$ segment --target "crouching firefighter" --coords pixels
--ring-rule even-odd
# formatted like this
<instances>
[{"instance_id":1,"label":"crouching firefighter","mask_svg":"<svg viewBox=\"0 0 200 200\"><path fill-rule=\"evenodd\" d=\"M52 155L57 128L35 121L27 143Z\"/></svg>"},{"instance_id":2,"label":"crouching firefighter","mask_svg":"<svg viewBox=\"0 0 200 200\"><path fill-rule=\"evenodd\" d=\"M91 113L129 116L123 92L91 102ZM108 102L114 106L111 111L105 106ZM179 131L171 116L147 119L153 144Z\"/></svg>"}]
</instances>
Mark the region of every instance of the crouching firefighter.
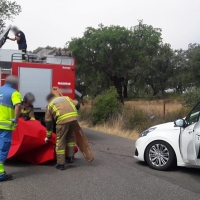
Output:
<instances>
[{"instance_id":1,"label":"crouching firefighter","mask_svg":"<svg viewBox=\"0 0 200 200\"><path fill-rule=\"evenodd\" d=\"M16 90L14 89L18 84L18 78L14 76L11 75L6 78L5 85L1 87L0 88L0 181L12 180L12 175L7 175L4 169L4 163L7 157L11 145L12 135L12 130L16 129L17 122L21 112L21 97L20 93Z\"/></svg>"},{"instance_id":2,"label":"crouching firefighter","mask_svg":"<svg viewBox=\"0 0 200 200\"><path fill-rule=\"evenodd\" d=\"M34 109L33 104L35 100L35 96L31 93L29 92L27 93L26 93L23 99L22 104L21 110L21 114L20 118L21 117L26 121L31 120L35 120L34 111Z\"/></svg>"},{"instance_id":3,"label":"crouching firefighter","mask_svg":"<svg viewBox=\"0 0 200 200\"><path fill-rule=\"evenodd\" d=\"M75 142L74 138L73 133L78 123L77 121L78 117L78 115L77 111L80 107L80 104L76 101L73 100L68 97L54 97L56 96L52 93L48 95L46 99L48 103L48 106L46 110L45 117L46 126L47 130L47 134L44 142L48 142L49 139L51 139L53 127L53 122L55 119L56 125L56 149L57 163L55 167L58 169L63 170L65 169L65 156L66 144L68 148L68 162L72 163L74 158L74 150Z\"/></svg>"}]
</instances>

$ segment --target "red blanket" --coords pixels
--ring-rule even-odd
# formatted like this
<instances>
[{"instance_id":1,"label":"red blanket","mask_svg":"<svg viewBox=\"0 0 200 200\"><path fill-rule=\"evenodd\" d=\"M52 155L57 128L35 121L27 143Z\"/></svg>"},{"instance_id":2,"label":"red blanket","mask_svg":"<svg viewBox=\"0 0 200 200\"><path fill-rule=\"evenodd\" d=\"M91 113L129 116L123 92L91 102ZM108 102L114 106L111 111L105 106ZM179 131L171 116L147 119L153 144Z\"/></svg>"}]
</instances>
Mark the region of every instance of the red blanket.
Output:
<instances>
[{"instance_id":1,"label":"red blanket","mask_svg":"<svg viewBox=\"0 0 200 200\"><path fill-rule=\"evenodd\" d=\"M35 164L41 164L46 162L55 160L56 159L55 152L55 140L56 136L54 133L51 139L47 144L43 141L46 136L46 131L45 127L42 126L39 121L35 120L36 121L24 121L23 119L19 119L18 125L16 130L14 132L13 130L12 138L12 142L8 157L9 158L14 158L25 161ZM78 150L78 149L75 145L75 154Z\"/></svg>"}]
</instances>

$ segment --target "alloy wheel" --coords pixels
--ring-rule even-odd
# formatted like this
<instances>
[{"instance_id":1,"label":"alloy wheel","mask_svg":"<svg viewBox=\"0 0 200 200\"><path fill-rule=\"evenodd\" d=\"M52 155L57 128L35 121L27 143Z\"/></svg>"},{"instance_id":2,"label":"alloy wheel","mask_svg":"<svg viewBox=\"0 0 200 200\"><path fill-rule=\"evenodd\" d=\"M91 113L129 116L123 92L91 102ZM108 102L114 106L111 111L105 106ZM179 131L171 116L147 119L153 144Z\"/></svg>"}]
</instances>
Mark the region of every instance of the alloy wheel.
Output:
<instances>
[{"instance_id":1,"label":"alloy wheel","mask_svg":"<svg viewBox=\"0 0 200 200\"><path fill-rule=\"evenodd\" d=\"M165 145L161 144L155 144L152 146L151 147L149 151L149 159L152 164L153 165L157 167L162 167L166 165L169 160L169 152L168 148Z\"/></svg>"}]
</instances>

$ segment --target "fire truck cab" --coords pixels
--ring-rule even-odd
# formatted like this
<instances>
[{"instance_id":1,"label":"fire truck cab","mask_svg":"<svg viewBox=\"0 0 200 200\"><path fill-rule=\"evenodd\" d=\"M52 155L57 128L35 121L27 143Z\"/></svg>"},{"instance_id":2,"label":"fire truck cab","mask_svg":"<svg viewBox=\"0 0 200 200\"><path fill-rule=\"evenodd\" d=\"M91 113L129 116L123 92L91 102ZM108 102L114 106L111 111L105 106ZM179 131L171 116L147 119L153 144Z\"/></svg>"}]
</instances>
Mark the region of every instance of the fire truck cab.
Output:
<instances>
[{"instance_id":1,"label":"fire truck cab","mask_svg":"<svg viewBox=\"0 0 200 200\"><path fill-rule=\"evenodd\" d=\"M45 98L50 91L52 87L58 87L62 93L64 95L68 96L73 99L75 98L75 70L76 66L76 62L74 58L66 55L59 56L53 55L47 55L45 60L39 60L36 55L30 54L26 54L27 62L22 62L22 55L20 50L13 50L1 49L6 40L5 39L9 31L7 29L0 37L0 86L4 84L6 76L11 74L19 77L19 87L18 89L22 96L23 97L28 91L34 94L36 100L34 104L36 118L42 122L44 115L45 109L47 105ZM76 92L79 96L79 98L81 94L77 91Z\"/></svg>"}]
</instances>

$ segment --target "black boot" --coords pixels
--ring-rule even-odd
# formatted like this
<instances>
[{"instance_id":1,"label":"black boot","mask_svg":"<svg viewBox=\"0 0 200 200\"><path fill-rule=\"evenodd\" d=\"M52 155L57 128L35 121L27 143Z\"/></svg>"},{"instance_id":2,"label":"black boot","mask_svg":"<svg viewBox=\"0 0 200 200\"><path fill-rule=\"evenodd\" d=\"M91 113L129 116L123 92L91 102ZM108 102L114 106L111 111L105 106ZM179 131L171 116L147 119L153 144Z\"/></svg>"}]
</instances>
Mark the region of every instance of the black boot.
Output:
<instances>
[{"instance_id":1,"label":"black boot","mask_svg":"<svg viewBox=\"0 0 200 200\"><path fill-rule=\"evenodd\" d=\"M67 162L70 163L74 163L74 156L70 157L68 157Z\"/></svg>"},{"instance_id":2,"label":"black boot","mask_svg":"<svg viewBox=\"0 0 200 200\"><path fill-rule=\"evenodd\" d=\"M61 170L65 170L65 166L63 165L57 164L56 163L55 168Z\"/></svg>"},{"instance_id":3,"label":"black boot","mask_svg":"<svg viewBox=\"0 0 200 200\"><path fill-rule=\"evenodd\" d=\"M0 180L0 182L13 180L13 179L12 175L6 175L4 179L2 180Z\"/></svg>"}]
</instances>

